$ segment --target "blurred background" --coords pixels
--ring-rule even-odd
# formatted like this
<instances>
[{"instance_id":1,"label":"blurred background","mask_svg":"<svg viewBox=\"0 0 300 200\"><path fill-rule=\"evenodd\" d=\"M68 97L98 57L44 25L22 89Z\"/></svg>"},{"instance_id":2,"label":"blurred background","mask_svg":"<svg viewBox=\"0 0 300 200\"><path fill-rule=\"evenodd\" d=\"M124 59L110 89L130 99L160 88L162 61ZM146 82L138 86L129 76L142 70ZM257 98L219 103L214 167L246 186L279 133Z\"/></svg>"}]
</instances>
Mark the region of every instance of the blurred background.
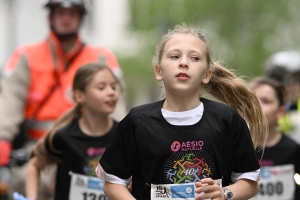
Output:
<instances>
[{"instance_id":1,"label":"blurred background","mask_svg":"<svg viewBox=\"0 0 300 200\"><path fill-rule=\"evenodd\" d=\"M128 108L141 104L151 102L158 99L159 91L154 76L151 61L155 51L155 46L162 35L179 23L183 22L200 26L203 30L216 59L224 62L227 67L236 69L238 74L249 79L263 74L263 67L265 62L271 54L277 51L291 49L300 50L300 21L300 1L296 0L282 1L283 0L261 1L224 0L220 1L198 0L89 0L90 8L81 30L81 35L86 43L94 45L103 45L109 48L116 54L122 69L126 84L125 91ZM47 37L48 32L47 21L47 10L43 7L46 1L42 0L0 0L0 68L2 69L10 55L17 46L24 44L37 42Z\"/></svg>"}]
</instances>

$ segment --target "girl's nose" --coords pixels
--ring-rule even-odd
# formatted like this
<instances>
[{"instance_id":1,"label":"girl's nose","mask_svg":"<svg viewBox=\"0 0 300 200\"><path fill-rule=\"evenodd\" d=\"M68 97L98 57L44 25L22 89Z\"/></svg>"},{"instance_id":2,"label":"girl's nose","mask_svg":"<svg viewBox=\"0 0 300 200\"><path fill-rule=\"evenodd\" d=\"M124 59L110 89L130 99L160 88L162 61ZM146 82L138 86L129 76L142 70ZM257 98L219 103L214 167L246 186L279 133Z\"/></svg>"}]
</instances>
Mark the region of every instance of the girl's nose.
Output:
<instances>
[{"instance_id":1,"label":"girl's nose","mask_svg":"<svg viewBox=\"0 0 300 200\"><path fill-rule=\"evenodd\" d=\"M108 87L107 91L108 89L107 93L108 92L109 95L115 95L117 93L117 89L112 87Z\"/></svg>"},{"instance_id":2,"label":"girl's nose","mask_svg":"<svg viewBox=\"0 0 300 200\"><path fill-rule=\"evenodd\" d=\"M188 64L187 59L188 58L182 57L179 64L179 67L184 68L188 68Z\"/></svg>"}]
</instances>

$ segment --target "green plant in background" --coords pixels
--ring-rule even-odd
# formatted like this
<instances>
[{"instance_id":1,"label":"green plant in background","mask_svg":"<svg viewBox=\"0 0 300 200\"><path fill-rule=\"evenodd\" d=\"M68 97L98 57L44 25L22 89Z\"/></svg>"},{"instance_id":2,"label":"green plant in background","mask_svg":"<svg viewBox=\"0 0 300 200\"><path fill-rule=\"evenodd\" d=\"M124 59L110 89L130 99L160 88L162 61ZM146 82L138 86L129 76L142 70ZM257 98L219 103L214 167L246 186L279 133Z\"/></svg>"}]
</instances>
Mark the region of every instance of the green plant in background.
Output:
<instances>
[{"instance_id":1,"label":"green plant in background","mask_svg":"<svg viewBox=\"0 0 300 200\"><path fill-rule=\"evenodd\" d=\"M151 64L151 60L155 52L155 46L162 34L166 33L169 28L173 28L176 24L184 22L200 26L205 31L207 39L217 60L223 60L229 67L237 70L240 74L251 78L263 73L263 64L272 53L279 50L288 49L300 49L300 37L298 37L300 31L299 20L300 14L298 10L300 2L295 0L285 1L278 0L268 1L224 0L217 1L205 0L129 0L131 20L130 25L130 30L139 36L140 51L136 56L128 58L120 57L120 63L123 68L127 86L127 98L129 102L134 102L136 88L147 88L146 90L157 90L152 68ZM157 97L157 93L146 91L153 94L153 98L147 98L143 101L151 101ZM128 103L129 107L134 106L135 103Z\"/></svg>"}]
</instances>

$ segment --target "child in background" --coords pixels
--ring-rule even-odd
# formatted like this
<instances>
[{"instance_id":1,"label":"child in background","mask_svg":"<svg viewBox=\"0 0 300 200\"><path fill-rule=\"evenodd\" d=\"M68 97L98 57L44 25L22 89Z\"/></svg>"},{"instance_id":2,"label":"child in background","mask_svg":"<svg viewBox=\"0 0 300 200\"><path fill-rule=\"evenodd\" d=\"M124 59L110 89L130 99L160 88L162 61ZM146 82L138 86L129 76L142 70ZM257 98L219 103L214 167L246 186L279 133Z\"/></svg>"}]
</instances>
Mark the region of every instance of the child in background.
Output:
<instances>
[{"instance_id":1,"label":"child in background","mask_svg":"<svg viewBox=\"0 0 300 200\"><path fill-rule=\"evenodd\" d=\"M45 167L50 164L57 163L57 168L55 194L54 200L69 200L70 181L71 179L69 172L81 174L88 176L95 176L94 170L105 149L110 142L117 124L118 123L108 116L113 112L119 96L118 90L119 82L110 69L105 64L97 63L90 63L79 68L75 75L72 88L74 101L76 102L76 106L60 118L50 132L41 140L37 144L33 152L33 157L29 160L26 184L26 194L28 199L38 199L37 194L39 183L39 172Z\"/></svg>"},{"instance_id":2,"label":"child in background","mask_svg":"<svg viewBox=\"0 0 300 200\"><path fill-rule=\"evenodd\" d=\"M261 158L260 162L261 170L261 178L259 184L260 190L254 199L260 200L264 199L277 200L290 199L300 200L299 192L300 187L294 182L294 174L300 171L300 146L294 141L281 133L279 129L278 119L285 115L285 97L286 95L284 86L278 82L272 79L262 77L258 77L253 79L250 84L253 88L260 103L264 113L268 121L269 129L269 134L266 143L264 152L260 151L257 151L258 158ZM280 172L275 174L270 172L276 172Z\"/></svg>"},{"instance_id":3,"label":"child in background","mask_svg":"<svg viewBox=\"0 0 300 200\"><path fill-rule=\"evenodd\" d=\"M168 32L157 46L156 55L153 60L155 77L159 81L163 82L166 98L160 101L133 108L125 118L121 121L116 130L116 135L101 159L96 170L97 176L105 180L104 192L111 199L133 199L144 200L165 198L170 195L165 184L172 184L167 187L179 186L185 183L195 182L196 187L195 192L202 194L196 195L195 199L248 199L258 193L259 164L255 151L259 140L267 136L267 124L256 96L244 80L240 79L233 73L212 60L210 50L204 37L197 28L183 24ZM222 103L199 97L202 88ZM186 194L190 196L194 188L188 188L172 195ZM132 175L132 194L126 189ZM215 180L222 179L222 188ZM157 185L154 189L153 184Z\"/></svg>"}]
</instances>

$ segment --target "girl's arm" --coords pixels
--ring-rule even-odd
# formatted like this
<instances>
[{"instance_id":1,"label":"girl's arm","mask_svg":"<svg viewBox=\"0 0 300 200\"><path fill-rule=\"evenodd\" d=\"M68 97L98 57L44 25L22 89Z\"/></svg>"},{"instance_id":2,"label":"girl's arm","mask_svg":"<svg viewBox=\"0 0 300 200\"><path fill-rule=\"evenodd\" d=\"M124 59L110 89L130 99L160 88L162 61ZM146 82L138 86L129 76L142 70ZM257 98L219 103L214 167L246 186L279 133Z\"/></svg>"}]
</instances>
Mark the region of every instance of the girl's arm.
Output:
<instances>
[{"instance_id":1,"label":"girl's arm","mask_svg":"<svg viewBox=\"0 0 300 200\"><path fill-rule=\"evenodd\" d=\"M259 190L258 186L258 182L247 179L240 179L235 183L229 186L225 186L233 193L233 199L236 200L247 200L255 196ZM201 182L197 182L196 185L197 189L196 190L197 193L205 192L201 195L196 198L196 200L200 200L204 199L211 198L211 200L224 200L224 193L223 189L210 178L205 178L207 179L202 179Z\"/></svg>"},{"instance_id":2,"label":"girl's arm","mask_svg":"<svg viewBox=\"0 0 300 200\"><path fill-rule=\"evenodd\" d=\"M135 199L131 194L126 186L119 184L110 183L106 181L104 185L104 192L107 197L112 200L124 200L122 199L131 200L135 200Z\"/></svg>"},{"instance_id":3,"label":"girl's arm","mask_svg":"<svg viewBox=\"0 0 300 200\"><path fill-rule=\"evenodd\" d=\"M39 162L37 158L37 157L34 156L29 160L27 168L26 180L25 185L25 189L27 198L32 199L37 199L38 193L39 182L40 174L41 169L46 166L46 163L40 160Z\"/></svg>"},{"instance_id":4,"label":"girl's arm","mask_svg":"<svg viewBox=\"0 0 300 200\"><path fill-rule=\"evenodd\" d=\"M241 179L232 185L225 187L232 191L234 199L235 200L247 200L253 197L257 194L259 190L258 186L258 182L256 181L251 180L247 179Z\"/></svg>"}]
</instances>

